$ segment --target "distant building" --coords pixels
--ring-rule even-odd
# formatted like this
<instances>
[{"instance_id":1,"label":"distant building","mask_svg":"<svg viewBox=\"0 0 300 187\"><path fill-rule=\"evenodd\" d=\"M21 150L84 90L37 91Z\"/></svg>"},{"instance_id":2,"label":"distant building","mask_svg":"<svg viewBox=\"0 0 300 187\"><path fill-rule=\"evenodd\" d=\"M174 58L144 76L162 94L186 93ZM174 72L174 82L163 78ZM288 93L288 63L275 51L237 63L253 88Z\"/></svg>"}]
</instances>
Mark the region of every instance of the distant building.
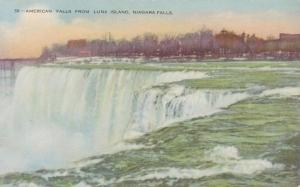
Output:
<instances>
[{"instance_id":1,"label":"distant building","mask_svg":"<svg viewBox=\"0 0 300 187\"><path fill-rule=\"evenodd\" d=\"M91 52L90 48L86 39L80 39L76 40L69 40L67 43L68 54L72 56L86 57L91 56Z\"/></svg>"},{"instance_id":2,"label":"distant building","mask_svg":"<svg viewBox=\"0 0 300 187\"><path fill-rule=\"evenodd\" d=\"M280 33L279 40L284 41L300 41L300 34L292 34Z\"/></svg>"},{"instance_id":3,"label":"distant building","mask_svg":"<svg viewBox=\"0 0 300 187\"><path fill-rule=\"evenodd\" d=\"M76 40L69 40L67 44L67 48L83 48L87 46L87 42L86 39L80 39Z\"/></svg>"}]
</instances>

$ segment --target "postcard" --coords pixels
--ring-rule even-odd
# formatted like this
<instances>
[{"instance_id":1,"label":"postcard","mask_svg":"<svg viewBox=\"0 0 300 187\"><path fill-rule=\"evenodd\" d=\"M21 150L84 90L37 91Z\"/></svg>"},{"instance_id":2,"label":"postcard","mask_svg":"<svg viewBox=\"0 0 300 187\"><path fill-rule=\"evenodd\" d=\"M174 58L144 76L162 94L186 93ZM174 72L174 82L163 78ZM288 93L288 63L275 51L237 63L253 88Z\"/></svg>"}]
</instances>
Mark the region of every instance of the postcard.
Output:
<instances>
[{"instance_id":1,"label":"postcard","mask_svg":"<svg viewBox=\"0 0 300 187\"><path fill-rule=\"evenodd\" d=\"M139 187L199 187L268 187L298 187L300 183L300 0L294 0L85 0L9 0L0 0L0 187L98 187L102 186Z\"/></svg>"}]
</instances>

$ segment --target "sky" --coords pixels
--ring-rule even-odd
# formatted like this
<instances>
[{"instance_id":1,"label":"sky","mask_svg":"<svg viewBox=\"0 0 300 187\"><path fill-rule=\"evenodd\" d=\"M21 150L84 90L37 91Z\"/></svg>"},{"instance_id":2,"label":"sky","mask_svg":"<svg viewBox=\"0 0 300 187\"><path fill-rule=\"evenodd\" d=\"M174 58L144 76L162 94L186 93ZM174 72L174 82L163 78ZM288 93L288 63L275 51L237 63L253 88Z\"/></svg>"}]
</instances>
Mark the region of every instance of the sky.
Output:
<instances>
[{"instance_id":1,"label":"sky","mask_svg":"<svg viewBox=\"0 0 300 187\"><path fill-rule=\"evenodd\" d=\"M218 33L223 28L240 33L244 32L257 35L263 37L273 36L277 38L280 32L291 33L300 33L300 26L299 22L300 14L300 0L50 0L0 0L0 58L7 58L36 57L40 55L41 49L45 46L50 46L54 43L65 43L70 39L76 39L81 38L92 39L103 38L106 33L110 32L115 39L130 38L136 35L148 32L156 33L161 35L170 34L175 34L198 31L203 27L209 28ZM93 10L127 10L130 12L133 10L156 10L172 11L173 15L139 15L93 14ZM72 14L59 14L53 13L45 14L15 13L15 9L25 10L30 9L73 10ZM75 9L88 9L92 12L89 14L74 14Z\"/></svg>"}]
</instances>

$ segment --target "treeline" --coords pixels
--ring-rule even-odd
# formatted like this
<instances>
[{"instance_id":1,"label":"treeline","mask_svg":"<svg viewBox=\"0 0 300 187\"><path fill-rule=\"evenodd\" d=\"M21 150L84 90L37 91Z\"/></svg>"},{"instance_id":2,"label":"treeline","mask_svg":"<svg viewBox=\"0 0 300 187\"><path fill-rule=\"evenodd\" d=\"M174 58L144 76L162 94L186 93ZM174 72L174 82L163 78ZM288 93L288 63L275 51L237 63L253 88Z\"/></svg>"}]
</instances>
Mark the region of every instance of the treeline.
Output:
<instances>
[{"instance_id":1,"label":"treeline","mask_svg":"<svg viewBox=\"0 0 300 187\"><path fill-rule=\"evenodd\" d=\"M300 58L300 40L263 39L256 36L243 33L241 34L237 34L232 31L223 30L216 34L214 34L210 29L203 29L198 32L189 33L177 35L176 36L166 35L164 37L160 37L155 34L149 33L134 37L130 40L125 39L117 40L113 39L110 35L104 39L99 39L88 41L82 41L76 46L76 40L73 41L75 45L63 44L55 44L50 49L45 48L41 57L54 56L102 56L137 57L141 56L146 57L158 57L162 58L167 57L180 57L191 56L199 58L214 58L227 57L225 58L241 57L256 58L268 56L278 57L278 55L284 55L290 58Z\"/></svg>"}]
</instances>

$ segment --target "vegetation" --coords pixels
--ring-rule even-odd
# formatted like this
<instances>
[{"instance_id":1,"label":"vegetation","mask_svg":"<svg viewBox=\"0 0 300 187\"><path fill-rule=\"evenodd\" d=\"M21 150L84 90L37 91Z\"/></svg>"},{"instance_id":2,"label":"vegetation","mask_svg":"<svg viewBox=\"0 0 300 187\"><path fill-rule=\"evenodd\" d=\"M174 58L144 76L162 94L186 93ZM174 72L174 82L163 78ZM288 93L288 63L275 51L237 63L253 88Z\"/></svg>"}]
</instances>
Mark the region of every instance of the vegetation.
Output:
<instances>
[{"instance_id":1,"label":"vegetation","mask_svg":"<svg viewBox=\"0 0 300 187\"><path fill-rule=\"evenodd\" d=\"M297 39L289 39L288 37L277 39L270 38L268 39L264 39L244 33L238 34L232 31L228 31L224 29L220 32L215 34L209 29L204 28L197 32L175 35L174 36L168 35L161 37L152 33L147 33L135 37L130 40L126 39L115 40L110 36L103 39L98 39L87 41L83 39L77 40L71 40L66 44L56 44L49 48L45 48L40 58L49 58L55 56L95 56L118 57L143 57L150 58L157 57L161 58L184 57L191 57L200 59L233 58L243 57L250 59L266 59L271 57L277 59L284 59L291 60L300 58L300 36L290 36Z\"/></svg>"}]
</instances>

